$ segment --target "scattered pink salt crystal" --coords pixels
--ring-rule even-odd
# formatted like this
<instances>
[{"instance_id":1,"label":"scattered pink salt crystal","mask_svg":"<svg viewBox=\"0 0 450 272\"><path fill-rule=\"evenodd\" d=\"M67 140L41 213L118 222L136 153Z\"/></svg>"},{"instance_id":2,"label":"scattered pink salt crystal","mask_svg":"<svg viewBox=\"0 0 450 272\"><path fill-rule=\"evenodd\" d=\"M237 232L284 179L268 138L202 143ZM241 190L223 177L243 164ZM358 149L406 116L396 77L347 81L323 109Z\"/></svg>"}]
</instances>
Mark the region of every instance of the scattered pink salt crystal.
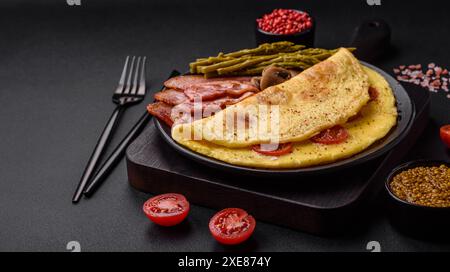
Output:
<instances>
[{"instance_id":1,"label":"scattered pink salt crystal","mask_svg":"<svg viewBox=\"0 0 450 272\"><path fill-rule=\"evenodd\" d=\"M442 90L448 93L449 91L449 86L450 79L448 76L450 73L448 70L436 65L435 63L429 63L426 68L426 73L422 69L422 64L401 65L393 70L396 75L397 80L404 82L412 83L416 85L419 85L427 89L431 92L437 93Z\"/></svg>"}]
</instances>

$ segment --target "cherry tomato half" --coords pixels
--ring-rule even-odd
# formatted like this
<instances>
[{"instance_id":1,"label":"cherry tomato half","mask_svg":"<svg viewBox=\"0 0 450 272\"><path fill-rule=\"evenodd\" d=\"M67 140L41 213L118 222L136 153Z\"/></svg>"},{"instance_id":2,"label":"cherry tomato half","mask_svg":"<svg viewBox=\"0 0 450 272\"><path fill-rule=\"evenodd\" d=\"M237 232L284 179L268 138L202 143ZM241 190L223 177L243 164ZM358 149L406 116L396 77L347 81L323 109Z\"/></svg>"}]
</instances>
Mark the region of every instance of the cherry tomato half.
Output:
<instances>
[{"instance_id":1,"label":"cherry tomato half","mask_svg":"<svg viewBox=\"0 0 450 272\"><path fill-rule=\"evenodd\" d=\"M254 145L252 148L254 151L264 155L271 156L281 156L292 152L293 148L293 147L292 143L282 143L284 144L279 144L277 149L275 150L266 150L261 147L261 145Z\"/></svg>"},{"instance_id":2,"label":"cherry tomato half","mask_svg":"<svg viewBox=\"0 0 450 272\"><path fill-rule=\"evenodd\" d=\"M211 219L209 223L209 228L212 235L218 242L223 244L230 245L240 244L249 238L252 234L255 228L256 224L255 219L244 210L237 208L227 208L216 213Z\"/></svg>"},{"instance_id":3,"label":"cherry tomato half","mask_svg":"<svg viewBox=\"0 0 450 272\"><path fill-rule=\"evenodd\" d=\"M440 136L443 142L450 148L450 125L445 125L440 128Z\"/></svg>"},{"instance_id":4,"label":"cherry tomato half","mask_svg":"<svg viewBox=\"0 0 450 272\"><path fill-rule=\"evenodd\" d=\"M373 87L369 87L369 92L370 100L376 100L378 98L379 94L378 90L377 89Z\"/></svg>"},{"instance_id":5,"label":"cherry tomato half","mask_svg":"<svg viewBox=\"0 0 450 272\"><path fill-rule=\"evenodd\" d=\"M329 129L327 129L321 132L317 135L311 138L311 141L317 143L329 145L327 144L338 144L344 142L349 136L349 135L346 129L341 126L338 125L333 127Z\"/></svg>"},{"instance_id":6,"label":"cherry tomato half","mask_svg":"<svg viewBox=\"0 0 450 272\"><path fill-rule=\"evenodd\" d=\"M164 226L172 226L176 225L180 223L185 219L188 214L190 207L189 203L183 195L174 193L167 193L169 194L164 194L153 197L146 201L143 206L143 210L146 215L150 220L159 225Z\"/></svg>"}]
</instances>

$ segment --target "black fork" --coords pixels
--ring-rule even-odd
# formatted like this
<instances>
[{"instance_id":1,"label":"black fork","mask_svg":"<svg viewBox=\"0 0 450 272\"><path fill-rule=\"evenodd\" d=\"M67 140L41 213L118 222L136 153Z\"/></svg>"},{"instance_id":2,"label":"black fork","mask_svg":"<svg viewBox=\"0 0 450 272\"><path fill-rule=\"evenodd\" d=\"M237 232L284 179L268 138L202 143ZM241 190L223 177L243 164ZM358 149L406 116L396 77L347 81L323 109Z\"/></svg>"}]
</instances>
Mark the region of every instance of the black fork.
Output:
<instances>
[{"instance_id":1,"label":"black fork","mask_svg":"<svg viewBox=\"0 0 450 272\"><path fill-rule=\"evenodd\" d=\"M103 152L111 137L121 115L128 106L139 103L144 99L146 91L145 74L145 69L146 57L136 57L135 56L126 58L123 70L117 87L113 95L113 102L118 105L113 112L98 141L85 169L76 190L72 200L73 204L79 201L86 186L93 174L97 164Z\"/></svg>"}]
</instances>

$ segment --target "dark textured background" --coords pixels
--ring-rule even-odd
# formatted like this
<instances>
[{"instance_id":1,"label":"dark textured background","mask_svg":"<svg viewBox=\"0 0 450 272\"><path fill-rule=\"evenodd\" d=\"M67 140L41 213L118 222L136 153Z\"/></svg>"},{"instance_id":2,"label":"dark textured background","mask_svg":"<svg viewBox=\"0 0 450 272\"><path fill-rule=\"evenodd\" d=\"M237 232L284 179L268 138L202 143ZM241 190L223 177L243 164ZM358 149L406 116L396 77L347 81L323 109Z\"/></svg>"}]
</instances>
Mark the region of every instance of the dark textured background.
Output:
<instances>
[{"instance_id":1,"label":"dark textured background","mask_svg":"<svg viewBox=\"0 0 450 272\"><path fill-rule=\"evenodd\" d=\"M83 168L113 106L109 99L119 77L124 57L129 54L140 54L148 56L148 79L151 92L155 91L172 69L186 70L187 63L197 57L254 46L253 20L265 10L277 7L292 7L310 11L318 21L316 46L334 47L347 45L354 27L365 18L382 17L393 27L393 52L384 59L374 63L390 73L393 66L401 64L436 62L446 67L450 65L450 39L447 34L450 20L444 1L403 1L383 0L380 7L368 6L365 0L341 1L321 0L277 1L108 1L82 0L81 7L69 7L64 0L40 1L10 0L0 3L0 251L64 251L68 240L80 241L83 251L214 251L233 250L219 245L212 240L207 229L207 222L214 213L211 209L194 206L187 221L174 229L161 228L149 223L141 211L141 205L150 196L134 190L128 186L124 161L119 165L95 197L74 206L70 200ZM386 220L381 198L363 218L364 225L337 237L322 238L259 222L253 238L245 245L234 250L281 251L364 251L367 241L378 240L385 251L421 251L450 250L449 244L413 239L395 231ZM442 94L433 94L430 124L414 149L406 159L423 158L449 159L449 155L438 138L438 126L450 122L450 100ZM116 144L144 109L145 103L127 110L112 145ZM152 101L152 96L148 95L145 102Z\"/></svg>"}]
</instances>

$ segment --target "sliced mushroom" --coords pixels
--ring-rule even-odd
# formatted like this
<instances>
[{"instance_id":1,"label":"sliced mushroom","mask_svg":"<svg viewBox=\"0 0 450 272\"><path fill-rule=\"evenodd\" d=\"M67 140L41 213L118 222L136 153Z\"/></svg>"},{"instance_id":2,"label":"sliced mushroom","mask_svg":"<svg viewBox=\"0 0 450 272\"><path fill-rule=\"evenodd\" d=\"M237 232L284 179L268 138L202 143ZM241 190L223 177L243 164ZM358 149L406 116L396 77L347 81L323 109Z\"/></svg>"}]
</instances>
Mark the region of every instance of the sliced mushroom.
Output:
<instances>
[{"instance_id":1,"label":"sliced mushroom","mask_svg":"<svg viewBox=\"0 0 450 272\"><path fill-rule=\"evenodd\" d=\"M263 70L262 75L260 82L260 89L263 90L267 88L284 82L290 79L292 76L290 71L286 69L272 65L267 67Z\"/></svg>"},{"instance_id":2,"label":"sliced mushroom","mask_svg":"<svg viewBox=\"0 0 450 272\"><path fill-rule=\"evenodd\" d=\"M289 71L291 75L291 77L294 77L300 73L300 71L296 70L289 70Z\"/></svg>"}]
</instances>

